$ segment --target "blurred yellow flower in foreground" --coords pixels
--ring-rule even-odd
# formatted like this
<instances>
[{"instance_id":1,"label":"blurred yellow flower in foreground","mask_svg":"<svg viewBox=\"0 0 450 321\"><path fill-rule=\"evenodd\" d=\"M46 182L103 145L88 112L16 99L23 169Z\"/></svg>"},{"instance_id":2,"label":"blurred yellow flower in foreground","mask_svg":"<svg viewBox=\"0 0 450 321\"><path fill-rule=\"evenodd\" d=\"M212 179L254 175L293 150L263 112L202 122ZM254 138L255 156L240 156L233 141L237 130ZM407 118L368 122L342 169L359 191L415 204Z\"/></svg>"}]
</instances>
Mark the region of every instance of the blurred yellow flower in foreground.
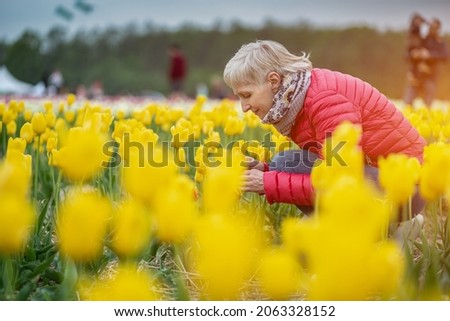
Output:
<instances>
[{"instance_id":1,"label":"blurred yellow flower in foreground","mask_svg":"<svg viewBox=\"0 0 450 321\"><path fill-rule=\"evenodd\" d=\"M261 262L259 267L258 276L263 291L271 300L286 300L288 299L299 290L301 284L300 282L301 270L300 265L297 261L295 256L285 250L277 248L278 249L267 250L261 257Z\"/></svg>"},{"instance_id":2,"label":"blurred yellow flower in foreground","mask_svg":"<svg viewBox=\"0 0 450 321\"><path fill-rule=\"evenodd\" d=\"M21 153L24 153L26 146L26 140L22 138L14 138L10 137L8 140L7 153L11 151L11 150L15 150Z\"/></svg>"},{"instance_id":3,"label":"blurred yellow flower in foreground","mask_svg":"<svg viewBox=\"0 0 450 321\"><path fill-rule=\"evenodd\" d=\"M14 254L22 251L30 235L35 219L35 214L32 207L27 200L20 195L13 193L5 193L5 191L0 191L0 254ZM0 180L1 178L1 172L0 174Z\"/></svg>"},{"instance_id":4,"label":"blurred yellow flower in foreground","mask_svg":"<svg viewBox=\"0 0 450 321\"><path fill-rule=\"evenodd\" d=\"M261 244L261 236L259 226L240 217L228 215L221 215L209 214L211 215L201 217L195 229L193 245L193 267L200 276L200 282L199 286L205 298L212 300L231 300L236 299L246 283L256 268L256 260Z\"/></svg>"},{"instance_id":5,"label":"blurred yellow flower in foreground","mask_svg":"<svg viewBox=\"0 0 450 321\"><path fill-rule=\"evenodd\" d=\"M118 272L117 270L112 278L101 279L91 284L88 282L82 282L79 285L81 300L104 301L152 301L161 299L160 295L155 291L157 288L157 284L152 276L146 271L137 271L137 267L132 265L119 266Z\"/></svg>"},{"instance_id":6,"label":"blurred yellow flower in foreground","mask_svg":"<svg viewBox=\"0 0 450 321\"><path fill-rule=\"evenodd\" d=\"M165 189L159 191L154 204L154 211L156 227L156 232L159 239L166 242L179 243L185 240L188 234L192 230L197 214L197 206L194 199L195 193L195 184L186 176L179 175L173 179Z\"/></svg>"},{"instance_id":7,"label":"blurred yellow flower in foreground","mask_svg":"<svg viewBox=\"0 0 450 321\"><path fill-rule=\"evenodd\" d=\"M15 120L11 120L6 126L7 134L10 136L15 136L15 134L17 130L17 124Z\"/></svg>"},{"instance_id":8,"label":"blurred yellow flower in foreground","mask_svg":"<svg viewBox=\"0 0 450 321\"><path fill-rule=\"evenodd\" d=\"M130 199L120 204L114 214L111 226L111 242L114 250L120 257L134 257L140 254L149 244L152 227L152 221L149 214L144 206L137 201Z\"/></svg>"},{"instance_id":9,"label":"blurred yellow flower in foreground","mask_svg":"<svg viewBox=\"0 0 450 321\"><path fill-rule=\"evenodd\" d=\"M424 162L422 166L420 181L420 190L421 194L426 200L431 201L435 200L444 193L445 193L446 189L450 187L450 145L441 143L433 144L425 147L424 154Z\"/></svg>"},{"instance_id":10,"label":"blurred yellow flower in foreground","mask_svg":"<svg viewBox=\"0 0 450 321\"><path fill-rule=\"evenodd\" d=\"M154 145L149 146L141 144L142 148L130 148L127 156L122 157L123 185L126 191L143 202L147 205L153 204L159 190L166 190L166 186L177 173L177 168L171 155L166 151Z\"/></svg>"},{"instance_id":11,"label":"blurred yellow flower in foreground","mask_svg":"<svg viewBox=\"0 0 450 321\"><path fill-rule=\"evenodd\" d=\"M309 300L363 300L381 297L388 297L397 290L403 275L403 262L398 245L382 242L389 219L389 209L370 186L353 177L343 176L326 190L321 195L319 211L314 218L301 220L291 219L283 222L282 231L283 244L298 257L302 258L302 263L310 274L307 290Z\"/></svg>"},{"instance_id":12,"label":"blurred yellow flower in foreground","mask_svg":"<svg viewBox=\"0 0 450 321\"><path fill-rule=\"evenodd\" d=\"M18 151L13 149L14 150L9 150L4 161L0 163L0 194L9 193L25 197L29 192L31 176L31 166L32 160L30 155L25 155Z\"/></svg>"},{"instance_id":13,"label":"blurred yellow flower in foreground","mask_svg":"<svg viewBox=\"0 0 450 321\"><path fill-rule=\"evenodd\" d=\"M352 177L349 176L341 178L333 184L320 197L319 203L320 215L330 223L330 227L334 225L335 230L346 235L346 237L356 240L360 243L371 244L378 241L385 236L386 228L390 218L390 211L389 207L375 188L367 182L358 180Z\"/></svg>"},{"instance_id":14,"label":"blurred yellow flower in foreground","mask_svg":"<svg viewBox=\"0 0 450 321\"><path fill-rule=\"evenodd\" d=\"M385 158L381 158L379 161L379 180L381 185L385 190L387 198L396 204L399 205L407 201L410 196L415 192L415 188L420 176L420 162L415 158L411 158L405 155L399 154L392 154Z\"/></svg>"},{"instance_id":15,"label":"blurred yellow flower in foreground","mask_svg":"<svg viewBox=\"0 0 450 321\"><path fill-rule=\"evenodd\" d=\"M62 255L72 258L75 261L89 261L94 259L101 255L108 222L111 216L111 207L108 201L94 192L83 192L79 189L69 194L61 207L57 221L57 232L59 247Z\"/></svg>"},{"instance_id":16,"label":"blurred yellow flower in foreground","mask_svg":"<svg viewBox=\"0 0 450 321\"><path fill-rule=\"evenodd\" d=\"M311 177L314 188L320 192L343 176L351 176L360 181L364 179L364 164L362 151L358 144L361 132L361 128L348 122L343 122L336 128L331 137L327 138L322 149L324 159L317 162L312 171Z\"/></svg>"},{"instance_id":17,"label":"blurred yellow flower in foreground","mask_svg":"<svg viewBox=\"0 0 450 321\"><path fill-rule=\"evenodd\" d=\"M68 178L74 181L84 181L88 180L100 171L104 165L108 162L109 156L105 154L103 149L106 142L106 137L105 135L94 130L76 127L69 130L68 136L64 143L64 145L58 152L53 154L56 163L61 169L64 175Z\"/></svg>"},{"instance_id":18,"label":"blurred yellow flower in foreground","mask_svg":"<svg viewBox=\"0 0 450 321\"><path fill-rule=\"evenodd\" d=\"M240 189L242 185L242 176L245 169L242 165L244 160L244 157L239 149L235 148L230 150L225 150L223 156L210 161L210 167L206 168L206 175L203 185L204 213L225 213L230 212L237 203L238 200L241 193Z\"/></svg>"}]
</instances>

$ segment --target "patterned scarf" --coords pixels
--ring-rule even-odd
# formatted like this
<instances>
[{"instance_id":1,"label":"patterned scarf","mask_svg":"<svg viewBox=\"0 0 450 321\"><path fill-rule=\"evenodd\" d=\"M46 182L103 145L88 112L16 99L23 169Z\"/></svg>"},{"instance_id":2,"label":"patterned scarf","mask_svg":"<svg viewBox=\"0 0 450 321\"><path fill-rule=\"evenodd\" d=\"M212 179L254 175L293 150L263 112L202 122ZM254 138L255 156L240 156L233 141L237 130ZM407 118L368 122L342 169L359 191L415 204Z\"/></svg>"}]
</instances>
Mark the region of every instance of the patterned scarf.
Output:
<instances>
[{"instance_id":1,"label":"patterned scarf","mask_svg":"<svg viewBox=\"0 0 450 321\"><path fill-rule=\"evenodd\" d=\"M272 107L263 119L263 123L273 124L282 135L289 136L292 127L296 117L303 106L304 100L311 81L311 71L304 72L300 71L298 72L290 74L284 78L280 87L280 88L274 97Z\"/></svg>"}]
</instances>

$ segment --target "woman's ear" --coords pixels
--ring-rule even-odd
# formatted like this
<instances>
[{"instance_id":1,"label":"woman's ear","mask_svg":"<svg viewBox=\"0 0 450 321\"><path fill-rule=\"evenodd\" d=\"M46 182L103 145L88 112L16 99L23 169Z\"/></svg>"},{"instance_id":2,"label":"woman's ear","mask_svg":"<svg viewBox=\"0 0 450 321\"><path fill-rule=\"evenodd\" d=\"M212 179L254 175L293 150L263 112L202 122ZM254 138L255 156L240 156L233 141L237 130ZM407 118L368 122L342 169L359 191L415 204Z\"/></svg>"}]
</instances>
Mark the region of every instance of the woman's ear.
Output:
<instances>
[{"instance_id":1,"label":"woman's ear","mask_svg":"<svg viewBox=\"0 0 450 321\"><path fill-rule=\"evenodd\" d=\"M269 81L271 88L273 92L277 92L279 90L281 83L281 77L277 72L271 71L267 76L267 80Z\"/></svg>"}]
</instances>

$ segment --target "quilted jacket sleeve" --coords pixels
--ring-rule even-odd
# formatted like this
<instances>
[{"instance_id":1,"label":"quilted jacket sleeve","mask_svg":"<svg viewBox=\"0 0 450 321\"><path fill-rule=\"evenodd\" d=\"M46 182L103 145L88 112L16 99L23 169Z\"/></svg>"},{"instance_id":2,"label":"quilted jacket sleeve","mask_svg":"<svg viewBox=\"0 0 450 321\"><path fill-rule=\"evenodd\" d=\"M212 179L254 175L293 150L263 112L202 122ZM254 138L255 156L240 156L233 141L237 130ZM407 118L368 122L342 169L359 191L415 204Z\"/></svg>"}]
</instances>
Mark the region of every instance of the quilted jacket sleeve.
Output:
<instances>
[{"instance_id":1,"label":"quilted jacket sleeve","mask_svg":"<svg viewBox=\"0 0 450 321\"><path fill-rule=\"evenodd\" d=\"M310 174L299 174L275 171L264 172L264 185L266 198L269 203L286 203L300 205L313 205L314 201L314 195Z\"/></svg>"}]
</instances>

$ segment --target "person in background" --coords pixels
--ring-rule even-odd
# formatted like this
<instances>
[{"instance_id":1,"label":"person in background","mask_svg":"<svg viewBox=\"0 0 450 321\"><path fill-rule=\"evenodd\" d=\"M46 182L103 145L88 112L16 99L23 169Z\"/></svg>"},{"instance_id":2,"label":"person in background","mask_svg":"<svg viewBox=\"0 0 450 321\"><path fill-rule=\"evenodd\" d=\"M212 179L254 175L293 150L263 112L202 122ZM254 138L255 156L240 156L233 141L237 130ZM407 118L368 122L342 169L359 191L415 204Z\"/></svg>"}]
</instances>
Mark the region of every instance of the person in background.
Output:
<instances>
[{"instance_id":1,"label":"person in background","mask_svg":"<svg viewBox=\"0 0 450 321\"><path fill-rule=\"evenodd\" d=\"M225 85L222 80L218 75L214 75L211 79L211 90L210 97L213 99L217 99L221 100L227 97L227 92L225 86Z\"/></svg>"},{"instance_id":2,"label":"person in background","mask_svg":"<svg viewBox=\"0 0 450 321\"><path fill-rule=\"evenodd\" d=\"M182 98L184 95L184 82L186 77L187 71L187 64L186 59L180 48L179 44L170 44L168 52L170 58L169 65L168 76L170 87L170 91L169 98L173 99Z\"/></svg>"},{"instance_id":3,"label":"person in background","mask_svg":"<svg viewBox=\"0 0 450 321\"><path fill-rule=\"evenodd\" d=\"M49 72L46 70L44 70L41 77L41 81L44 87L44 96L46 96L48 95L49 81Z\"/></svg>"},{"instance_id":4,"label":"person in background","mask_svg":"<svg viewBox=\"0 0 450 321\"><path fill-rule=\"evenodd\" d=\"M75 92L78 100L83 100L87 98L88 97L88 93L85 85L83 84L78 84Z\"/></svg>"},{"instance_id":5,"label":"person in background","mask_svg":"<svg viewBox=\"0 0 450 321\"><path fill-rule=\"evenodd\" d=\"M315 160L323 157L320 151L325 139L330 135L341 122L348 121L361 126L362 132L360 145L366 161L365 176L378 183L378 158L394 153L401 153L422 162L425 141L392 102L371 85L356 77L327 69L315 68L305 54L298 56L291 53L279 42L264 40L243 45L224 67L224 81L239 98L243 112L252 112L262 119L263 123L272 124L281 134L290 138L300 149L281 152L268 164L252 159L247 159L248 170L244 174L243 191L264 194L269 203L288 203L297 205L304 213L312 213L315 195L311 179L311 173ZM422 223L422 216L418 215L425 205L417 190L412 200L411 212Z\"/></svg>"},{"instance_id":6,"label":"person in background","mask_svg":"<svg viewBox=\"0 0 450 321\"><path fill-rule=\"evenodd\" d=\"M407 84L404 97L404 103L411 105L417 97L421 96L426 106L431 107L435 96L437 84L438 72L439 64L447 59L449 54L448 45L441 36L440 32L441 28L441 23L439 19L434 18L428 23L423 17L418 14L413 14L409 31L407 48L405 56L409 64L409 69L407 75ZM429 31L425 38L421 36L421 27L429 23Z\"/></svg>"},{"instance_id":7,"label":"person in background","mask_svg":"<svg viewBox=\"0 0 450 321\"><path fill-rule=\"evenodd\" d=\"M60 70L56 69L50 74L49 79L49 94L52 95L58 95L62 93L62 89L64 84L64 79L62 74Z\"/></svg>"},{"instance_id":8,"label":"person in background","mask_svg":"<svg viewBox=\"0 0 450 321\"><path fill-rule=\"evenodd\" d=\"M89 99L101 99L104 95L103 84L100 80L96 79L91 85L89 91L89 96L88 94Z\"/></svg>"}]
</instances>

